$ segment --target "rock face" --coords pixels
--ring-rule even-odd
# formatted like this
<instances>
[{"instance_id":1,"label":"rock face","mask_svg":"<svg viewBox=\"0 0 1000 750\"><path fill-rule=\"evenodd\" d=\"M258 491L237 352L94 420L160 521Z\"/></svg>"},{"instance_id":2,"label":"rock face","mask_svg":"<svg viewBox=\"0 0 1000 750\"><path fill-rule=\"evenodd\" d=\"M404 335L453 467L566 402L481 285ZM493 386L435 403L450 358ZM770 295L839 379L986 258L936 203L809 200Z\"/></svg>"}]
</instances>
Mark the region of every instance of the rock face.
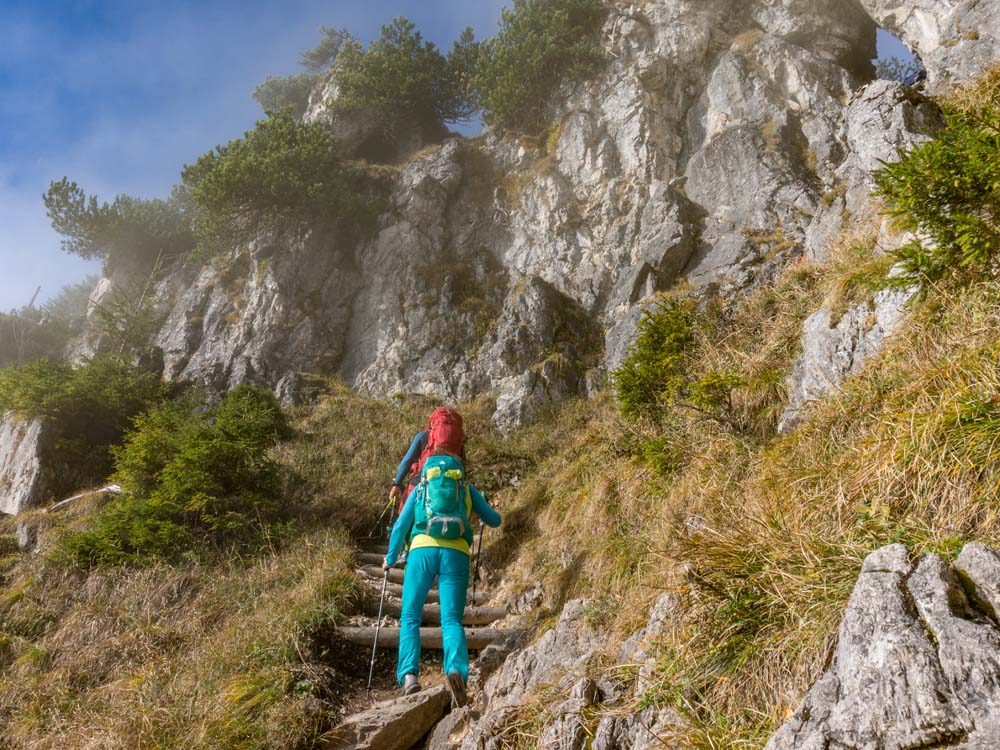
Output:
<instances>
[{"instance_id":1,"label":"rock face","mask_svg":"<svg viewBox=\"0 0 1000 750\"><path fill-rule=\"evenodd\" d=\"M839 641L829 669L812 687L800 709L769 742L766 750L818 750L832 748L903 750L914 748L939 748L982 749L1000 746L1000 628L995 618L1000 558L994 550L970 543L951 567L935 555L926 555L912 564L903 545L891 545L868 556L840 627Z\"/></svg>"},{"instance_id":2,"label":"rock face","mask_svg":"<svg viewBox=\"0 0 1000 750\"><path fill-rule=\"evenodd\" d=\"M821 399L838 388L844 379L858 371L867 360L882 350L888 338L898 331L905 319L905 305L912 296L913 290L894 290L877 292L871 303L851 305L837 318L833 309L824 307L804 321L802 339L803 351L796 363L789 381L789 402L779 424L779 432L786 432L801 422L808 403Z\"/></svg>"},{"instance_id":3,"label":"rock face","mask_svg":"<svg viewBox=\"0 0 1000 750\"><path fill-rule=\"evenodd\" d=\"M623 358L641 312L679 281L728 296L766 282L791 258L804 254L823 259L846 223L865 214L872 167L937 126L934 109L914 90L883 82L868 85L878 22L923 52L936 80L966 75L994 48L998 35L995 3L949 0L913 0L902 5L874 0L614 0L600 36L608 61L596 79L562 92L550 103L552 127L531 137L491 132L472 140L443 139L442 133L417 133L388 142L365 112L337 113L326 105L338 93L327 78L317 84L304 119L326 125L350 155L397 164L388 206L375 237L360 241L340 236L272 236L236 249L209 268L170 268L155 290L163 324L156 338L169 378L196 380L217 391L245 379L274 386L287 401L299 399L298 373L337 374L363 392L385 397L400 390L454 401L489 392L499 397L495 423L505 430L536 417L550 403L587 391ZM109 286L125 284L118 269L109 269Z\"/></svg>"},{"instance_id":4,"label":"rock face","mask_svg":"<svg viewBox=\"0 0 1000 750\"><path fill-rule=\"evenodd\" d=\"M861 4L879 24L908 44L921 58L927 69L930 83L934 86L942 86L954 81L961 81L982 72L985 67L995 62L1000 55L1000 6L990 0L867 0L861 0Z\"/></svg>"},{"instance_id":5,"label":"rock face","mask_svg":"<svg viewBox=\"0 0 1000 750\"><path fill-rule=\"evenodd\" d=\"M0 513L14 515L45 500L49 483L46 478L45 468L52 463L47 457L48 443L44 422L40 419L24 420L11 413L0 415Z\"/></svg>"}]
</instances>

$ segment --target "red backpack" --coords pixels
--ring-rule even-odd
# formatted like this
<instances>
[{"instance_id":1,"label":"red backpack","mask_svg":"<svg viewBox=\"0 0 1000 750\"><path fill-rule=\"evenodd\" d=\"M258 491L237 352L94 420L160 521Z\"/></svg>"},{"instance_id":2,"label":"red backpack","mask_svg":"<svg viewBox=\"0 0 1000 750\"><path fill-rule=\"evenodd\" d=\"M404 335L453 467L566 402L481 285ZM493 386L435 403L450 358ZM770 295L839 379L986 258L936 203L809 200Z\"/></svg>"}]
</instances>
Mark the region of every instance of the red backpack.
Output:
<instances>
[{"instance_id":1,"label":"red backpack","mask_svg":"<svg viewBox=\"0 0 1000 750\"><path fill-rule=\"evenodd\" d=\"M434 410L429 419L427 427L427 444L415 468L415 473L419 474L427 458L433 454L447 453L465 462L465 437L463 429L463 421L461 415L453 409L443 407Z\"/></svg>"}]
</instances>

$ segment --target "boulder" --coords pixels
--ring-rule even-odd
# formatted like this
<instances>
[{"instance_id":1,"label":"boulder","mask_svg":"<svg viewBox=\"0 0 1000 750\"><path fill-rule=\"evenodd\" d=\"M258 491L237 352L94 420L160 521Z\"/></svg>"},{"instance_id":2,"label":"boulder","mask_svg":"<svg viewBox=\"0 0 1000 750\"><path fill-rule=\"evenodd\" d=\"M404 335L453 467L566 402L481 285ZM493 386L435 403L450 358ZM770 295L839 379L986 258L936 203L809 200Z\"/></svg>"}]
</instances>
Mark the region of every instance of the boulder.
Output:
<instances>
[{"instance_id":1,"label":"boulder","mask_svg":"<svg viewBox=\"0 0 1000 750\"><path fill-rule=\"evenodd\" d=\"M838 643L829 667L809 691L799 711L770 739L766 750L809 750L838 747L866 750L907 750L911 748L960 748L964 750L997 747L1000 740L1000 626L977 602L988 601L995 586L998 559L996 553L980 546L973 547L954 568L931 553L912 563L904 546L896 544L871 553L865 561L840 627Z\"/></svg>"},{"instance_id":2,"label":"boulder","mask_svg":"<svg viewBox=\"0 0 1000 750\"><path fill-rule=\"evenodd\" d=\"M325 735L323 745L324 750L408 750L419 740L441 719L450 702L450 696L445 685L441 685L412 695L381 702L364 712L351 716L343 723Z\"/></svg>"},{"instance_id":3,"label":"boulder","mask_svg":"<svg viewBox=\"0 0 1000 750\"><path fill-rule=\"evenodd\" d=\"M48 498L51 482L49 478L50 472L55 468L49 447L48 431L42 418L24 419L15 414L9 412L0 416L0 513L15 515L38 504Z\"/></svg>"},{"instance_id":4,"label":"boulder","mask_svg":"<svg viewBox=\"0 0 1000 750\"><path fill-rule=\"evenodd\" d=\"M603 717L598 724L591 747L594 750L618 750L627 748L631 750L656 750L664 747L664 736L669 734L671 730L681 725L681 718L671 709L650 708L625 716L611 715Z\"/></svg>"}]
</instances>

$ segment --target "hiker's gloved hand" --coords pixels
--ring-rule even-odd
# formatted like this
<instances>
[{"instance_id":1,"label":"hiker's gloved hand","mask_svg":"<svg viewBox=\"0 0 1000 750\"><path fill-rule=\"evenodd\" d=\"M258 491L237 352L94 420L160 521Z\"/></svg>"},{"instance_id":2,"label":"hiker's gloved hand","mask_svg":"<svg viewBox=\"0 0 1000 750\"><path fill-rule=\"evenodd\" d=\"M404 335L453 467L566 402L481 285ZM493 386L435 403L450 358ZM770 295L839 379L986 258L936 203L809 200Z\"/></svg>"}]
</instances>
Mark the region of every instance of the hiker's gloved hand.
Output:
<instances>
[{"instance_id":1,"label":"hiker's gloved hand","mask_svg":"<svg viewBox=\"0 0 1000 750\"><path fill-rule=\"evenodd\" d=\"M388 563L386 559L383 559L382 566L383 571L387 571L392 567Z\"/></svg>"},{"instance_id":2,"label":"hiker's gloved hand","mask_svg":"<svg viewBox=\"0 0 1000 750\"><path fill-rule=\"evenodd\" d=\"M390 500L394 501L398 499L402 491L400 485L393 485L391 489L389 494Z\"/></svg>"}]
</instances>

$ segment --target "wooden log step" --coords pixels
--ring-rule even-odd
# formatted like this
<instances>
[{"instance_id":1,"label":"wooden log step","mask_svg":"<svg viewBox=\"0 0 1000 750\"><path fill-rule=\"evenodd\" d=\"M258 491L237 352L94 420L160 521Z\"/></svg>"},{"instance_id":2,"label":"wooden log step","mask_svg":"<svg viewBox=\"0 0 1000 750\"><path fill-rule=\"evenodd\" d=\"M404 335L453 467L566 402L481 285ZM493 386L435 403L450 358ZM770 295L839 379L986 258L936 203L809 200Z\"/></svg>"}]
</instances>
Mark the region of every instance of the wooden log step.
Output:
<instances>
[{"instance_id":1,"label":"wooden log step","mask_svg":"<svg viewBox=\"0 0 1000 750\"><path fill-rule=\"evenodd\" d=\"M361 552L357 554L358 562L363 565L374 565L380 567L384 559L386 553L372 552Z\"/></svg>"},{"instance_id":2,"label":"wooden log step","mask_svg":"<svg viewBox=\"0 0 1000 750\"><path fill-rule=\"evenodd\" d=\"M480 590L476 592L475 600L473 603L470 589L467 594L467 605L472 604L485 604L489 599L489 594ZM398 584L389 583L386 588L387 595L402 598L402 585ZM436 588L431 588L425 601L428 603L436 604L440 602L439 594ZM372 584L378 585L379 592L381 588L381 580L377 581L371 581Z\"/></svg>"},{"instance_id":3,"label":"wooden log step","mask_svg":"<svg viewBox=\"0 0 1000 750\"><path fill-rule=\"evenodd\" d=\"M519 637L523 632L516 630L478 628L466 628L465 632L467 645L470 650L481 650L492 643L512 636ZM371 646L375 638L376 627L339 627L336 632L345 640L354 643ZM420 628L421 648L441 650L443 641L441 628L429 628ZM378 631L378 648L397 648L399 641L399 628L383 628Z\"/></svg>"},{"instance_id":4,"label":"wooden log step","mask_svg":"<svg viewBox=\"0 0 1000 750\"><path fill-rule=\"evenodd\" d=\"M384 573L381 567L372 565L365 565L358 569L358 573L369 579L377 581L381 583ZM390 583L402 584L404 579L404 570L396 568L392 568L388 571L389 575L388 579Z\"/></svg>"},{"instance_id":5,"label":"wooden log step","mask_svg":"<svg viewBox=\"0 0 1000 750\"><path fill-rule=\"evenodd\" d=\"M470 626L481 626L490 624L504 618L507 614L506 608L492 607L467 607L464 612L463 625ZM436 604L426 604L422 612L424 624L435 625L440 625L440 606ZM402 605L400 601L387 600L383 606L383 614L398 618L402 615ZM366 604L366 615L377 616L378 600L369 600Z\"/></svg>"}]
</instances>

